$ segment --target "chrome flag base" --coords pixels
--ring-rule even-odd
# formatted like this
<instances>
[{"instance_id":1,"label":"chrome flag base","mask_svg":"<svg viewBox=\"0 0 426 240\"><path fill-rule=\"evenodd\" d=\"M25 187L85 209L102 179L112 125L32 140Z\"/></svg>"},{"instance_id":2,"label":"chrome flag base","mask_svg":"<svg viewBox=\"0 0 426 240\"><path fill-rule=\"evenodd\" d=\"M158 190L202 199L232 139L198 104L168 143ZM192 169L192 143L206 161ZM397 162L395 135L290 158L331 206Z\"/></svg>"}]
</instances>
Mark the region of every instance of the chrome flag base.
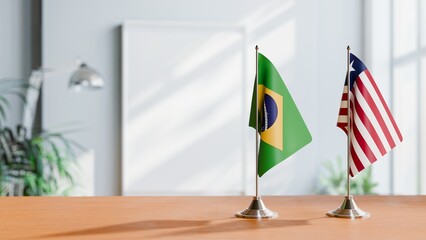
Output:
<instances>
[{"instance_id":1,"label":"chrome flag base","mask_svg":"<svg viewBox=\"0 0 426 240\"><path fill-rule=\"evenodd\" d=\"M260 197L253 197L253 199L249 207L246 209L237 213L236 216L242 218L255 218L259 219L264 218L275 218L279 215L275 212L274 212L267 208L263 202Z\"/></svg>"},{"instance_id":2,"label":"chrome flag base","mask_svg":"<svg viewBox=\"0 0 426 240\"><path fill-rule=\"evenodd\" d=\"M359 208L358 207L353 199L353 195L348 195L350 196L345 196L345 198L340 208L338 208L332 211L327 212L327 215L331 217L348 218L354 219L357 218L367 218L371 215L369 213L364 211Z\"/></svg>"}]
</instances>

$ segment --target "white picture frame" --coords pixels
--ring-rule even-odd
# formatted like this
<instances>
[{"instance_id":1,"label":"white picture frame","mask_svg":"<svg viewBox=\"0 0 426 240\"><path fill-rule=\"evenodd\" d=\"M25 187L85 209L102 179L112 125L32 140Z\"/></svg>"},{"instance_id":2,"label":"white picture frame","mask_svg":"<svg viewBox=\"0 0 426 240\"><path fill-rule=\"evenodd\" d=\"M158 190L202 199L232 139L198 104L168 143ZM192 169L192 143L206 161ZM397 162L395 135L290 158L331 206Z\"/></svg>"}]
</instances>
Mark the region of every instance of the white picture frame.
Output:
<instances>
[{"instance_id":1,"label":"white picture frame","mask_svg":"<svg viewBox=\"0 0 426 240\"><path fill-rule=\"evenodd\" d=\"M247 88L253 84L248 80L246 70L246 31L242 26L210 23L181 23L126 21L122 27L122 84L121 99L122 187L122 195L237 195L244 194L246 181L246 133L248 118Z\"/></svg>"}]
</instances>

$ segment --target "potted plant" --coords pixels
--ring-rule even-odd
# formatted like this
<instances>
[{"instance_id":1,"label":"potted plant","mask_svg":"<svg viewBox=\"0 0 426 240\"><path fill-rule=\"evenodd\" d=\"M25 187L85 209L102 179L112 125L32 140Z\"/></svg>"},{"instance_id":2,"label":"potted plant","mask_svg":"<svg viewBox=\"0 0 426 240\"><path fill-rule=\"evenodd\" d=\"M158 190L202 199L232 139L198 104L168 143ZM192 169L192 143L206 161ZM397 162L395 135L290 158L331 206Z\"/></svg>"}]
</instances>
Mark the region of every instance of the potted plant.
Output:
<instances>
[{"instance_id":1,"label":"potted plant","mask_svg":"<svg viewBox=\"0 0 426 240\"><path fill-rule=\"evenodd\" d=\"M7 196L16 196L67 195L76 182L72 170L77 166L74 148L81 148L81 146L65 136L66 131L54 132L44 130L29 134L26 133L33 130L18 125L15 130L4 126L4 121L7 117L7 110L11 110L8 95L12 95L19 98L26 104L26 98L24 92L33 86L24 82L16 80L0 80L0 195Z\"/></svg>"}]
</instances>

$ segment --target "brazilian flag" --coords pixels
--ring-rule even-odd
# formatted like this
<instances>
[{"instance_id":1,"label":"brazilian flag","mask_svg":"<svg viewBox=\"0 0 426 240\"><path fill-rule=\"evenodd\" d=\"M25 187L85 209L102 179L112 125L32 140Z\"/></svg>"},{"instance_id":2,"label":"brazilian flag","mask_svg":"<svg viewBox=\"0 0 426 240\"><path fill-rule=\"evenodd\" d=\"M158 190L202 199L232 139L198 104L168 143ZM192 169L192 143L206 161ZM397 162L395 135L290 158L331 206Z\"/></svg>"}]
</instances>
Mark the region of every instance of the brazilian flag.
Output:
<instances>
[{"instance_id":1,"label":"brazilian flag","mask_svg":"<svg viewBox=\"0 0 426 240\"><path fill-rule=\"evenodd\" d=\"M289 92L274 65L263 55L258 52L258 106L256 109L256 92L254 88L250 115L249 126L256 128L256 113L259 113L258 122L258 130L260 135L260 139L258 171L259 176L261 176L274 166L281 162L306 145L311 142L312 138L308 129Z\"/></svg>"}]
</instances>

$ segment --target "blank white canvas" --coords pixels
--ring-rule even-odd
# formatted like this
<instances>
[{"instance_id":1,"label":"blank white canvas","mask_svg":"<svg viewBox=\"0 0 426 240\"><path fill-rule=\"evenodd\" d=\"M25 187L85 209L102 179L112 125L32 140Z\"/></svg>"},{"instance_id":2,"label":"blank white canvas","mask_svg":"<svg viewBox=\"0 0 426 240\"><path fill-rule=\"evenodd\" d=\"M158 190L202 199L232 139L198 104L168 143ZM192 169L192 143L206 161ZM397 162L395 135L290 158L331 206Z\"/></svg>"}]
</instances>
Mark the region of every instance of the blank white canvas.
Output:
<instances>
[{"instance_id":1,"label":"blank white canvas","mask_svg":"<svg viewBox=\"0 0 426 240\"><path fill-rule=\"evenodd\" d=\"M188 23L176 24L144 22L126 22L122 29L122 152L122 195L216 195L239 194L243 193L244 177L244 131L247 123L245 106L243 102L247 86L245 72L245 42L243 28L210 24L192 24Z\"/></svg>"}]
</instances>

